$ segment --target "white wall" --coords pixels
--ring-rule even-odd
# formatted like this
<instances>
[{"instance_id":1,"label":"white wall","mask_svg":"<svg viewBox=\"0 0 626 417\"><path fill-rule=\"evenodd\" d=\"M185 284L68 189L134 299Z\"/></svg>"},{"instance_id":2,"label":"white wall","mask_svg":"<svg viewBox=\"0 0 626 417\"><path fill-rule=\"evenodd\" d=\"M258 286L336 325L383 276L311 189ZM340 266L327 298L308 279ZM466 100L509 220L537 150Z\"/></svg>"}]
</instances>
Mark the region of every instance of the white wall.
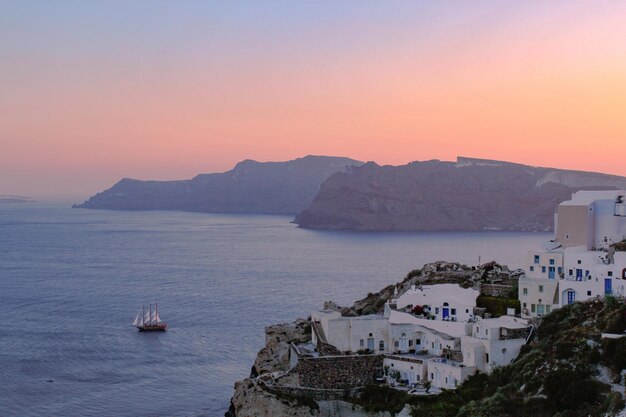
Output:
<instances>
[{"instance_id":1,"label":"white wall","mask_svg":"<svg viewBox=\"0 0 626 417\"><path fill-rule=\"evenodd\" d=\"M432 359L428 361L428 378L434 387L450 389L454 389L463 382L466 378L475 373L476 369L471 367L459 366L449 361L438 359Z\"/></svg>"},{"instance_id":2,"label":"white wall","mask_svg":"<svg viewBox=\"0 0 626 417\"><path fill-rule=\"evenodd\" d=\"M409 384L413 384L417 382L425 380L427 368L425 364L421 364L413 362L396 359L389 358L385 357L383 361L383 366L389 366L389 370L398 370L401 374L401 379L405 379L408 380Z\"/></svg>"}]
</instances>

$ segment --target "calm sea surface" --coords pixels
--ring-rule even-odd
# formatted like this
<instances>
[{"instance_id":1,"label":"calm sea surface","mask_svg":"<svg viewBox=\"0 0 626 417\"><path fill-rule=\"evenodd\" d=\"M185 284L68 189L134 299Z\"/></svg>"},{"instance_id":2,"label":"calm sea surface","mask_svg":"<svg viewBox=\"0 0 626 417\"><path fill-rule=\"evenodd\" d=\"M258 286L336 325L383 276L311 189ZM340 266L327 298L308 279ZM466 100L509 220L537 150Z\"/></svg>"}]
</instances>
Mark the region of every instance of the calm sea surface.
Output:
<instances>
[{"instance_id":1,"label":"calm sea surface","mask_svg":"<svg viewBox=\"0 0 626 417\"><path fill-rule=\"evenodd\" d=\"M471 264L492 259L520 268L526 251L539 246L548 234L510 233L435 233L377 234L306 231L291 225L289 216L223 215L170 212L124 212L70 209L59 205L23 204L0 206L0 416L222 416L228 406L234 382L247 376L257 352L264 345L264 326L305 316L329 299L346 304L402 278L406 272L427 262L445 259ZM163 334L140 334L130 324L141 305L158 301L160 315L171 327Z\"/></svg>"}]
</instances>

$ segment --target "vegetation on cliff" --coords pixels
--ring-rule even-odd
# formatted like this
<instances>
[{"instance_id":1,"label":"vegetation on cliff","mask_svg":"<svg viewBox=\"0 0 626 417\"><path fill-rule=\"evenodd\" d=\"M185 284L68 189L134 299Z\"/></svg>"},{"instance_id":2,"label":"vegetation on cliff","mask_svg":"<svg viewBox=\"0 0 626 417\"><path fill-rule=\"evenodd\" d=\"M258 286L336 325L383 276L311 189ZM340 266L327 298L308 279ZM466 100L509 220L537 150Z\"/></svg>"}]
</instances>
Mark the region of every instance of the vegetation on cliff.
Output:
<instances>
[{"instance_id":1,"label":"vegetation on cliff","mask_svg":"<svg viewBox=\"0 0 626 417\"><path fill-rule=\"evenodd\" d=\"M601 332L622 333L626 330L626 306L623 302L609 297L605 302L598 300L566 306L544 317L537 331L535 340L524 348L514 364L497 369L490 375L478 374L470 378L455 391L445 391L438 396L414 398L408 396L404 399L413 405L412 416L430 415L434 417L509 416L564 417L613 415L624 407L622 372L626 367L626 338L602 339ZM620 387L620 392L611 389L611 385L600 380L600 369L609 368L614 387Z\"/></svg>"}]
</instances>

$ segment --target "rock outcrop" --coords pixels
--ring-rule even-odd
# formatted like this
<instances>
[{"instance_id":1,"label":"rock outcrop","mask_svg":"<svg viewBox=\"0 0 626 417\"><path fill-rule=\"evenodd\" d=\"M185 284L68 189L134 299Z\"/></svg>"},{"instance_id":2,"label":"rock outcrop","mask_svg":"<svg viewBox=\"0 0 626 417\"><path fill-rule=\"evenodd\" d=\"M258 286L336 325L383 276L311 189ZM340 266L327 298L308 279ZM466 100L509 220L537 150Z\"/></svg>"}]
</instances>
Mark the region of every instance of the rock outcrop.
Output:
<instances>
[{"instance_id":1,"label":"rock outcrop","mask_svg":"<svg viewBox=\"0 0 626 417\"><path fill-rule=\"evenodd\" d=\"M512 163L459 157L456 163L439 161L414 162L403 166L380 166L372 162L351 169L347 172L335 174L326 180L309 208L297 215L295 222L305 228L332 230L377 231L476 231L485 230L546 231L552 229L554 210L559 203L571 197L571 193L583 189L626 189L626 178L604 174L534 167Z\"/></svg>"},{"instance_id":2,"label":"rock outcrop","mask_svg":"<svg viewBox=\"0 0 626 417\"><path fill-rule=\"evenodd\" d=\"M266 338L266 345L258 353L254 365L252 375L258 375L262 374L288 370L289 364L289 355L290 343L308 343L311 339L311 325L309 320L299 319L294 322L269 326L265 328Z\"/></svg>"},{"instance_id":3,"label":"rock outcrop","mask_svg":"<svg viewBox=\"0 0 626 417\"><path fill-rule=\"evenodd\" d=\"M82 208L128 210L176 210L200 212L230 213L295 214L308 207L319 189L322 182L335 173L345 171L348 167L362 163L349 158L317 156L307 156L302 158L284 162L261 162L246 160L237 164L234 169L223 173L201 174L190 180L170 181L143 181L132 179L123 179L109 189L95 195L83 203L73 207Z\"/></svg>"}]
</instances>

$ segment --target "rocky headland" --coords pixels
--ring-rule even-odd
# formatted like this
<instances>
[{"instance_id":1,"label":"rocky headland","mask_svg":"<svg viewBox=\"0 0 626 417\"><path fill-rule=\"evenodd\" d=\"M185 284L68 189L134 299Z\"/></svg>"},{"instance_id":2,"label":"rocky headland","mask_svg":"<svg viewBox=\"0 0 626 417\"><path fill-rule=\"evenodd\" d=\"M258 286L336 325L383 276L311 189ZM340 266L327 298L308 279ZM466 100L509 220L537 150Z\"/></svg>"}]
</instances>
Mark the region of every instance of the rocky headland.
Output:
<instances>
[{"instance_id":1,"label":"rocky headland","mask_svg":"<svg viewBox=\"0 0 626 417\"><path fill-rule=\"evenodd\" d=\"M201 174L189 180L169 181L145 181L133 179L123 179L110 188L93 196L83 203L73 206L79 208L125 210L177 210L199 212L230 213L287 214L295 214L308 207L318 191L322 182L334 173L346 171L349 167L362 164L362 162L343 157L308 156L285 162L259 162L251 160L245 160L239 163L231 170L223 173Z\"/></svg>"},{"instance_id":2,"label":"rocky headland","mask_svg":"<svg viewBox=\"0 0 626 417\"><path fill-rule=\"evenodd\" d=\"M493 230L524 231L546 231L552 228L555 209L559 203L570 198L573 192L583 189L626 189L626 177L586 172L536 167L506 162L459 157L456 162L434 161L414 162L401 166L380 166L372 161L343 173L337 173L326 180L309 208L297 215L295 223L305 228L332 230L375 231L470 231Z\"/></svg>"},{"instance_id":3,"label":"rocky headland","mask_svg":"<svg viewBox=\"0 0 626 417\"><path fill-rule=\"evenodd\" d=\"M312 322L308 319L299 319L292 323L266 327L266 345L259 353L248 378L236 383L227 417L262 417L277 416L314 417L413 417L426 415L444 417L497 416L511 417L532 416L542 417L607 416L622 415L624 407L626 356L626 338L602 338L602 332L620 334L626 332L626 303L611 297L605 299L573 304L554 311L540 321L532 339L512 364L497 369L489 375L477 372L455 390L444 390L438 395L416 396L365 380L362 372L375 365L377 355L345 356L328 346L311 346ZM514 288L521 271L509 271L506 267L493 263L475 267L446 262L437 262L412 271L399 283L390 285L345 308L328 301L323 308L336 310L345 315L360 315L381 312L387 300L413 285L452 283L481 289L481 296L506 300L508 295L505 290L496 295L490 293L495 286ZM483 310L497 316L499 304L487 303ZM327 376L334 372L350 376L344 382Z\"/></svg>"}]
</instances>

